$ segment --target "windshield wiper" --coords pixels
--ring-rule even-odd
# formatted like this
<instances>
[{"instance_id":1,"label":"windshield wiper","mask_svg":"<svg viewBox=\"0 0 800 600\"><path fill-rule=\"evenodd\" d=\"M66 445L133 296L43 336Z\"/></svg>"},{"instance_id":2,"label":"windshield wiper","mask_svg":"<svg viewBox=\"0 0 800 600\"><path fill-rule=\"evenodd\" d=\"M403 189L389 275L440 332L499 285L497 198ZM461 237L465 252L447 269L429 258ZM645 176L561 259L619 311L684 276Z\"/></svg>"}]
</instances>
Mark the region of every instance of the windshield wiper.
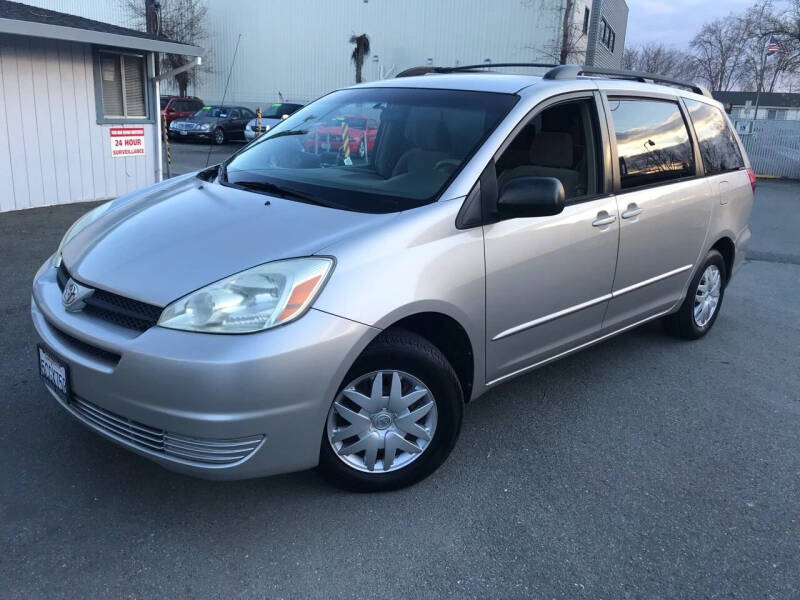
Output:
<instances>
[{"instance_id":1,"label":"windshield wiper","mask_svg":"<svg viewBox=\"0 0 800 600\"><path fill-rule=\"evenodd\" d=\"M288 136L301 135L305 135L310 132L307 130L287 130L270 135L267 139L274 139L279 137Z\"/></svg>"},{"instance_id":2,"label":"windshield wiper","mask_svg":"<svg viewBox=\"0 0 800 600\"><path fill-rule=\"evenodd\" d=\"M329 207L329 205L299 191L272 183L264 181L238 181L234 182L225 182L229 185L246 189L250 191L272 195L287 199L293 199L312 204Z\"/></svg>"}]
</instances>

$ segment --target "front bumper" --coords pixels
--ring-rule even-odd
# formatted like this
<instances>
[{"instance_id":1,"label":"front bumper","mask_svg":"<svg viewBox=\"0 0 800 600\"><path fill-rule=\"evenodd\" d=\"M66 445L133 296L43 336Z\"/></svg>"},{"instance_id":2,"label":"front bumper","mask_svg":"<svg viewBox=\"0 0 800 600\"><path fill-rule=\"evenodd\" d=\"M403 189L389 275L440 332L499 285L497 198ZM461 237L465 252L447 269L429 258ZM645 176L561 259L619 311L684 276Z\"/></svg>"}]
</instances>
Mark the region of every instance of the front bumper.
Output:
<instances>
[{"instance_id":1,"label":"front bumper","mask_svg":"<svg viewBox=\"0 0 800 600\"><path fill-rule=\"evenodd\" d=\"M199 334L152 327L141 334L82 313L69 313L63 308L55 270L46 264L35 277L31 310L34 326L43 343L69 365L74 402L61 403L71 414L105 437L173 470L212 479L239 479L307 469L316 466L328 407L351 364L379 330L314 309L293 323L263 333L240 335ZM208 464L175 456L136 442L119 430L119 424L156 429L194 449L193 440L228 442L264 436L245 458L232 464ZM111 422L115 427L97 425Z\"/></svg>"},{"instance_id":2,"label":"front bumper","mask_svg":"<svg viewBox=\"0 0 800 600\"><path fill-rule=\"evenodd\" d=\"M190 131L174 130L170 130L169 135L170 139L177 140L207 139L211 139L213 135L213 130L205 131L200 131L194 130Z\"/></svg>"}]
</instances>

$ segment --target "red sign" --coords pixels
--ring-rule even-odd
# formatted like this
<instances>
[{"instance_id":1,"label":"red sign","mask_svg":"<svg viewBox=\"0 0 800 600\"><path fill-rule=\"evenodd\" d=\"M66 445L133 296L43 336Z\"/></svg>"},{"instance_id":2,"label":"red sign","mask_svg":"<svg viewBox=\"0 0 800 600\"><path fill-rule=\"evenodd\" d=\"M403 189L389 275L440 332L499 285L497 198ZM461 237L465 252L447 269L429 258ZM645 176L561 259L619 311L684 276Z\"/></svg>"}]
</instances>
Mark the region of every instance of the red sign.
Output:
<instances>
[{"instance_id":1,"label":"red sign","mask_svg":"<svg viewBox=\"0 0 800 600\"><path fill-rule=\"evenodd\" d=\"M117 158L121 157L140 156L145 156L145 133L143 127L111 127L109 131L111 147L111 156Z\"/></svg>"}]
</instances>

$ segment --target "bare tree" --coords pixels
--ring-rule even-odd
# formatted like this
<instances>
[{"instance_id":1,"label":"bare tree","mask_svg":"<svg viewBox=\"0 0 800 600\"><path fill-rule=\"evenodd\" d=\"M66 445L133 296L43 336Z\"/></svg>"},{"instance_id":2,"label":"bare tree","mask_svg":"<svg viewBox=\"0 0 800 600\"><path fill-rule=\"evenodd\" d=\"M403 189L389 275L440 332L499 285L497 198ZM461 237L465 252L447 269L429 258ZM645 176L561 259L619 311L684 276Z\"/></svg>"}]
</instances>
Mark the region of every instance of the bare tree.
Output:
<instances>
[{"instance_id":1,"label":"bare tree","mask_svg":"<svg viewBox=\"0 0 800 600\"><path fill-rule=\"evenodd\" d=\"M560 34L556 39L542 46L525 46L527 48L535 51L546 60L559 64L566 64L570 63L581 64L585 63L588 35L582 28L582 22L575 16L576 4L573 0L566 0L551 10L558 11L558 19L561 25ZM542 11L541 2L537 0L521 0L522 6L538 11ZM538 56L536 60L543 60Z\"/></svg>"},{"instance_id":2,"label":"bare tree","mask_svg":"<svg viewBox=\"0 0 800 600\"><path fill-rule=\"evenodd\" d=\"M118 0L131 16L135 27L153 32L160 36L180 42L201 46L207 35L206 25L207 7L203 0L161 0L155 3L155 11L148 10L146 0ZM190 61L185 55L171 54L160 54L159 61L161 71L167 71L181 67ZM175 76L174 80L181 96L187 96L188 85L197 83L198 69L191 69ZM209 72L211 67L208 54L203 57L202 72Z\"/></svg>"},{"instance_id":3,"label":"bare tree","mask_svg":"<svg viewBox=\"0 0 800 600\"><path fill-rule=\"evenodd\" d=\"M622 59L622 68L629 70L640 71L679 79L692 80L697 76L691 55L678 49L669 47L661 43L625 48Z\"/></svg>"},{"instance_id":4,"label":"bare tree","mask_svg":"<svg viewBox=\"0 0 800 600\"><path fill-rule=\"evenodd\" d=\"M351 35L349 42L355 45L351 55L351 59L355 66L355 79L356 83L360 83L363 81L362 74L363 65L366 57L368 57L370 53L370 40L366 33L359 35Z\"/></svg>"},{"instance_id":5,"label":"bare tree","mask_svg":"<svg viewBox=\"0 0 800 600\"><path fill-rule=\"evenodd\" d=\"M743 40L744 59L742 81L742 87L752 90L773 92L783 79L789 80L800 70L800 39L791 33L792 28L800 28L800 23L792 19L788 19L783 11L778 12L774 10L770 0L765 0L750 8L739 18L748 34ZM779 51L767 52L769 42L773 38L778 39Z\"/></svg>"},{"instance_id":6,"label":"bare tree","mask_svg":"<svg viewBox=\"0 0 800 600\"><path fill-rule=\"evenodd\" d=\"M740 20L730 17L725 19L719 19L705 24L692 40L690 46L693 52L693 62L699 77L706 81L713 90L730 90L737 86L742 76L742 68L745 58L742 49L742 43L746 33Z\"/></svg>"}]
</instances>

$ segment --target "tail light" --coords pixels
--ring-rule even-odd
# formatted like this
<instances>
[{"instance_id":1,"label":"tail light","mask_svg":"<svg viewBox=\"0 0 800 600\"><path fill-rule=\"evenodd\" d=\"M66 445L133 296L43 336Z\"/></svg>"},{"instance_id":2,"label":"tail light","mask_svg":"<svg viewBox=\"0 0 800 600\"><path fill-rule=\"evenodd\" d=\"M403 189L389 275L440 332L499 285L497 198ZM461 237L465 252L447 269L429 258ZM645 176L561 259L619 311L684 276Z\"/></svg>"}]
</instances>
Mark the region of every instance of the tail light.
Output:
<instances>
[{"instance_id":1,"label":"tail light","mask_svg":"<svg viewBox=\"0 0 800 600\"><path fill-rule=\"evenodd\" d=\"M752 190L753 190L754 193L756 189L756 185L757 181L756 176L752 168L748 168L747 171L749 177Z\"/></svg>"}]
</instances>

